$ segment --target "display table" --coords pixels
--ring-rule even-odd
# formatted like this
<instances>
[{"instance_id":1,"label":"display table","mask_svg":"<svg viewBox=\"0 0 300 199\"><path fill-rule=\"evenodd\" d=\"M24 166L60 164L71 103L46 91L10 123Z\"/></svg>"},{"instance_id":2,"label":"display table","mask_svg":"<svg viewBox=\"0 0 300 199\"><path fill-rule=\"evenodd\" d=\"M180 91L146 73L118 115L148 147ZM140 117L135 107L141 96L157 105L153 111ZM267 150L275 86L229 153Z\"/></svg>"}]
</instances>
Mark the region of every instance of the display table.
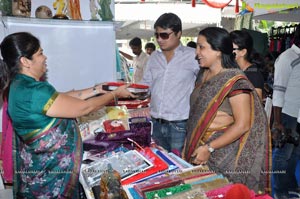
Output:
<instances>
[{"instance_id":1,"label":"display table","mask_svg":"<svg viewBox=\"0 0 300 199\"><path fill-rule=\"evenodd\" d=\"M221 174L212 172L206 165L198 166L192 165L171 152L166 152L160 147L151 142L152 124L149 114L149 107L140 108L128 110L123 104L122 106L109 106L85 117L79 118L79 126L82 134L85 153L83 163L81 168L80 181L83 186L85 193L87 199L97 199L106 194L112 197L117 194L119 198L145 199L154 198L192 198L197 199L220 198L225 198L227 192L236 186ZM266 195L257 196L253 191L246 189L250 199L261 198L270 199L270 196ZM103 175L107 176L109 173L113 180L102 183Z\"/></svg>"}]
</instances>

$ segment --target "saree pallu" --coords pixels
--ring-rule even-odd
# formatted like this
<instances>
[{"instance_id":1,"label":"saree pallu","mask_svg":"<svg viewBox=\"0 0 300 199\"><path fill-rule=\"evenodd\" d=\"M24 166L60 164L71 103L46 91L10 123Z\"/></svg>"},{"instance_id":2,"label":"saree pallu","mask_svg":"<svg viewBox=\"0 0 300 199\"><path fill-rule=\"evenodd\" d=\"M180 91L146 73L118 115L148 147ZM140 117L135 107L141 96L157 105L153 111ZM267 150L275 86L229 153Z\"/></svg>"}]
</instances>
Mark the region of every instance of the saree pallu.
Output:
<instances>
[{"instance_id":1,"label":"saree pallu","mask_svg":"<svg viewBox=\"0 0 300 199\"><path fill-rule=\"evenodd\" d=\"M82 146L81 139L75 120L67 119L61 119L59 120L54 118L45 129L39 131L37 130L22 136L14 134L13 154L14 158L14 198L55 198L59 199L63 198L74 199L78 198L79 182L79 175L82 157Z\"/></svg>"},{"instance_id":2,"label":"saree pallu","mask_svg":"<svg viewBox=\"0 0 300 199\"><path fill-rule=\"evenodd\" d=\"M241 71L236 69L227 69L206 82L200 87L195 88L191 96L191 106L189 119L187 125L187 136L184 154L187 161L191 162L191 156L195 149L202 145L215 139L225 132L226 126L210 132L209 128L215 118L220 107L226 98L244 91L248 92L251 97L251 127L249 131L244 134L241 138L226 146L216 150L212 153L207 163L211 170L221 173L234 183L243 183L251 189L257 192L270 192L270 176L269 174L271 166L271 141L270 132L266 115L262 104L254 88Z\"/></svg>"},{"instance_id":3,"label":"saree pallu","mask_svg":"<svg viewBox=\"0 0 300 199\"><path fill-rule=\"evenodd\" d=\"M7 111L8 104L6 99L4 99L2 109L2 132L1 151L1 155L3 172L2 176L6 183L12 183L13 179L13 167L12 148L12 143L13 129L10 117L8 116Z\"/></svg>"}]
</instances>

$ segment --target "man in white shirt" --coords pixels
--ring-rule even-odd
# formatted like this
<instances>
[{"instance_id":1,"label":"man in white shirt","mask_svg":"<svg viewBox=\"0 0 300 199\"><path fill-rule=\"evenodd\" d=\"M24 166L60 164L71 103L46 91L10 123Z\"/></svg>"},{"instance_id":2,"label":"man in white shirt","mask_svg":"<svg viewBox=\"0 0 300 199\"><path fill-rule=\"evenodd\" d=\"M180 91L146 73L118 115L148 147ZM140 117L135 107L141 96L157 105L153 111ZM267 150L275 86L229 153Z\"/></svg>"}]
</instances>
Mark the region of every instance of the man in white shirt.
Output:
<instances>
[{"instance_id":1,"label":"man in white shirt","mask_svg":"<svg viewBox=\"0 0 300 199\"><path fill-rule=\"evenodd\" d=\"M273 129L278 129L282 132L289 132L285 129L291 130L290 139L283 139L284 143L283 147L275 147L273 154L273 162L272 162L274 197L277 199L284 199L289 198L289 191L299 192L299 187L297 183L295 175L297 162L300 157L299 135L296 131L298 112L300 108L300 94L299 90L300 84L300 25L298 25L295 35L292 47L283 52L278 58L275 63L275 68L273 92L273 104L274 116ZM288 135L284 136L288 138Z\"/></svg>"},{"instance_id":2,"label":"man in white shirt","mask_svg":"<svg viewBox=\"0 0 300 199\"><path fill-rule=\"evenodd\" d=\"M133 76L133 83L138 83L142 80L145 69L149 56L145 53L142 50L142 43L140 38L136 37L131 40L130 40L129 44L132 50L133 54L137 55L134 57L128 54L121 51L120 52L124 57L130 60L133 60L133 67L134 71Z\"/></svg>"},{"instance_id":3,"label":"man in white shirt","mask_svg":"<svg viewBox=\"0 0 300 199\"><path fill-rule=\"evenodd\" d=\"M152 117L153 125L153 133L152 137L156 143L168 151L171 151L180 156L182 151L186 134L186 122L189 116L189 111L190 107L189 103L190 95L193 90L195 81L199 70L199 65L195 58L195 49L189 47L183 46L180 40L182 32L182 26L180 18L176 15L172 13L165 13L158 18L154 25L156 39L160 49L153 52L149 58L144 76L142 82L150 87L151 96L150 113Z\"/></svg>"}]
</instances>

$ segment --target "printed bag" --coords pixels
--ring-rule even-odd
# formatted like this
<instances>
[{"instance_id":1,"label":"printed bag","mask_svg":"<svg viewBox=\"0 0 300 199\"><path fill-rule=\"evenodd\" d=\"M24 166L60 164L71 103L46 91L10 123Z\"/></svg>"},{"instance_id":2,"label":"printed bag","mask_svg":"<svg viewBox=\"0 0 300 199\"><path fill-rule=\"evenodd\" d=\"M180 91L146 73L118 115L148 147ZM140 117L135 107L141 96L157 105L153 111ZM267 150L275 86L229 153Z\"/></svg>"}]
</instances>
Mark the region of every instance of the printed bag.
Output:
<instances>
[{"instance_id":1,"label":"printed bag","mask_svg":"<svg viewBox=\"0 0 300 199\"><path fill-rule=\"evenodd\" d=\"M116 132L110 133L105 133L103 132L98 134L95 138L84 141L83 144L84 150L110 151L111 151L121 146L125 147L129 149L133 149L136 148L136 143L142 147L145 147L150 146L151 140L151 134L152 126L151 122L140 122L138 123L130 123L129 126L130 126L130 130ZM134 141L135 143L131 142Z\"/></svg>"}]
</instances>

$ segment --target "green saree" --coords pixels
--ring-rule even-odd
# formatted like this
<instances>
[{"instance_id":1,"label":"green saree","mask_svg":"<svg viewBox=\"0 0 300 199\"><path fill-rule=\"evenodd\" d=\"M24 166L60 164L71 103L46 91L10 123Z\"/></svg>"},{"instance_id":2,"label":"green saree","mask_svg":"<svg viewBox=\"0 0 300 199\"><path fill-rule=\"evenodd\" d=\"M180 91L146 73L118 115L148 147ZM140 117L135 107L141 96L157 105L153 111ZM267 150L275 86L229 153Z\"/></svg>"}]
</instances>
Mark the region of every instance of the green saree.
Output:
<instances>
[{"instance_id":1,"label":"green saree","mask_svg":"<svg viewBox=\"0 0 300 199\"><path fill-rule=\"evenodd\" d=\"M8 112L12 120L14 130L13 141L14 180L13 182L14 198L68 198L73 199L78 197L79 175L82 157L82 147L81 138L75 120L70 119L52 118L44 115L56 98L58 94L54 88L46 82L36 81L32 78L19 73L11 83L9 93Z\"/></svg>"},{"instance_id":2,"label":"green saree","mask_svg":"<svg viewBox=\"0 0 300 199\"><path fill-rule=\"evenodd\" d=\"M249 131L244 134L241 138L226 146L212 153L207 163L210 169L223 174L231 181L235 183L242 183L257 192L270 192L270 181L269 174L271 166L271 143L269 127L265 112L261 102L254 88L243 73L237 69L227 69L202 85L195 88L191 96L191 106L189 119L187 125L187 136L184 156L187 161L192 161L191 155L197 147L215 139L224 133L226 128L231 125L229 123L219 124L219 128L210 128L219 110L227 112L230 116L230 108L224 108L224 104L228 103L226 107L230 107L228 99L231 96L237 95L240 93L249 93L251 98L251 127ZM200 73L196 84L202 81L202 74Z\"/></svg>"}]
</instances>

